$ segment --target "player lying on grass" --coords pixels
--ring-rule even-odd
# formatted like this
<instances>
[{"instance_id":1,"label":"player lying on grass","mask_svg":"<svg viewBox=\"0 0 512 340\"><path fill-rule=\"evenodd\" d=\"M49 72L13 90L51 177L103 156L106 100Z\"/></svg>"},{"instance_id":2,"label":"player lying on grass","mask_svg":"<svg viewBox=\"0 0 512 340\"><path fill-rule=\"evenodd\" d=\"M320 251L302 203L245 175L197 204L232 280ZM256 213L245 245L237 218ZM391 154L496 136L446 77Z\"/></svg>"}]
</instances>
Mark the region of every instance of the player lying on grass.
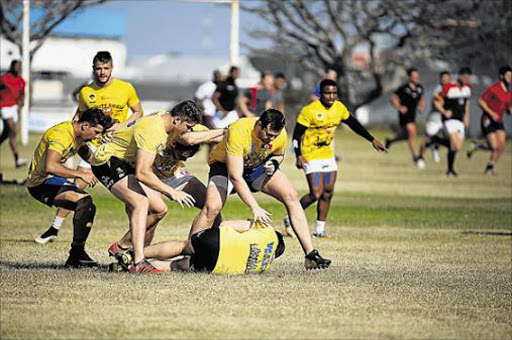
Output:
<instances>
[{"instance_id":1,"label":"player lying on grass","mask_svg":"<svg viewBox=\"0 0 512 340\"><path fill-rule=\"evenodd\" d=\"M79 178L92 187L97 183L92 171L85 169L69 169L63 163L78 152L88 150L86 143L98 137L100 133L112 126L113 122L111 118L104 115L101 109L93 108L86 110L78 121L67 121L50 128L45 132L36 148L28 171L27 188L32 197L49 207L54 206L74 211L73 224L73 239L69 256L65 265L69 267L96 266L97 264L85 251L85 244L91 230L94 220L96 208L90 195L78 187L69 180Z\"/></svg>"},{"instance_id":2,"label":"player lying on grass","mask_svg":"<svg viewBox=\"0 0 512 340\"><path fill-rule=\"evenodd\" d=\"M227 274L234 275L265 272L269 269L274 259L282 255L285 249L285 245L282 235L270 226L248 220L223 221L220 226L207 229L193 235L191 239L194 254L178 260L169 261L174 255L174 250L178 241L168 241L152 245L144 249L144 253L154 266L164 272L169 272L175 270L183 270L204 271L216 274Z\"/></svg>"}]
</instances>

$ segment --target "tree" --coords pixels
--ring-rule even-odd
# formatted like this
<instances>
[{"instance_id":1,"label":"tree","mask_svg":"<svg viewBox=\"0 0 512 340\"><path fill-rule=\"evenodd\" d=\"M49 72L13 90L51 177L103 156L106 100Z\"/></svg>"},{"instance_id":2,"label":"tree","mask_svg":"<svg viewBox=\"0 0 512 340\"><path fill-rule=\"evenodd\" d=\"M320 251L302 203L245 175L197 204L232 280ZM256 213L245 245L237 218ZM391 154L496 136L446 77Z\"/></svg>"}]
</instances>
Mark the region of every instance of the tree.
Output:
<instances>
[{"instance_id":1,"label":"tree","mask_svg":"<svg viewBox=\"0 0 512 340\"><path fill-rule=\"evenodd\" d=\"M79 10L106 2L107 0L40 0L31 2L32 6L41 9L44 14L36 20L32 20L30 30L30 41L35 43L30 45L30 60L32 61L33 56L42 45L54 28L61 23L73 13ZM23 2L19 0L2 0L0 3L0 31L7 40L17 45L21 55L22 51L22 29L23 7Z\"/></svg>"}]
</instances>

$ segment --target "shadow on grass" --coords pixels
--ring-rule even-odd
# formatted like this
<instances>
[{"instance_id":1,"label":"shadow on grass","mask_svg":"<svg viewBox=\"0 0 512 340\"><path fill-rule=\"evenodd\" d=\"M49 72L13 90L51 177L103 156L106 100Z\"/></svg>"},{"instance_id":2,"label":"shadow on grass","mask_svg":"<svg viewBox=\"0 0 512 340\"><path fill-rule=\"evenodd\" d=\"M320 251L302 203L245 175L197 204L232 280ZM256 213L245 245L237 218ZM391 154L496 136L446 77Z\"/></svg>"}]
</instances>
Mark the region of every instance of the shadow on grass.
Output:
<instances>
[{"instance_id":1,"label":"shadow on grass","mask_svg":"<svg viewBox=\"0 0 512 340\"><path fill-rule=\"evenodd\" d=\"M512 232L508 232L490 231L481 231L475 230L471 231L463 231L462 234L473 234L491 236L512 236Z\"/></svg>"},{"instance_id":2,"label":"shadow on grass","mask_svg":"<svg viewBox=\"0 0 512 340\"><path fill-rule=\"evenodd\" d=\"M85 270L104 271L108 271L108 265L104 265L100 264L96 267L69 268L63 264L49 263L26 263L6 261L0 261L0 268L25 269L37 269L42 270L46 269L61 270L71 271L72 270Z\"/></svg>"}]
</instances>

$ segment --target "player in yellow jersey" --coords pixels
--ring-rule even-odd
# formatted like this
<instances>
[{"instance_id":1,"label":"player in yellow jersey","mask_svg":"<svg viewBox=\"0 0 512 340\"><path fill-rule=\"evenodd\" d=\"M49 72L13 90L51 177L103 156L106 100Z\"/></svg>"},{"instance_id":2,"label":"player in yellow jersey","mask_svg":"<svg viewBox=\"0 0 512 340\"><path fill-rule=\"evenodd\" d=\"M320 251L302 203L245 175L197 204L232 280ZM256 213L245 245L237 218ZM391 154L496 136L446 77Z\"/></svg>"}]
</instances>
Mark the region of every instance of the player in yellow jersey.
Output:
<instances>
[{"instance_id":1,"label":"player in yellow jersey","mask_svg":"<svg viewBox=\"0 0 512 340\"><path fill-rule=\"evenodd\" d=\"M229 126L225 137L210 154L209 162L210 168L205 205L194 221L192 226L191 235L211 227L224 205L229 194L236 192L245 204L251 209L255 222L271 223L270 214L258 204L251 192L260 191L277 199L284 204L291 218L291 222L306 256L306 268L327 268L330 264L330 260L322 258L313 247L307 225L306 217L299 203L296 191L284 173L279 170L279 166L283 159L286 146L287 135L284 129L285 117L279 110L269 109L262 113L260 117L241 118ZM189 255L193 253L192 247L188 243L181 251L177 250L175 255Z\"/></svg>"},{"instance_id":2,"label":"player in yellow jersey","mask_svg":"<svg viewBox=\"0 0 512 340\"><path fill-rule=\"evenodd\" d=\"M334 191L334 187L337 175L337 167L332 146L335 130L342 122L346 124L355 132L371 142L373 147L378 151L385 151L383 144L374 138L345 107L338 99L338 88L335 81L325 78L320 84L320 99L304 107L298 116L293 136L293 145L296 155L296 165L298 169L303 169L306 175L310 192L300 199L300 204L304 210L317 201L317 215L315 231L313 235L317 237L326 237L329 235L324 230L325 223ZM291 233L285 229L286 233ZM285 228L287 223L285 220Z\"/></svg>"},{"instance_id":3,"label":"player in yellow jersey","mask_svg":"<svg viewBox=\"0 0 512 340\"><path fill-rule=\"evenodd\" d=\"M285 245L282 235L272 227L258 222L254 223L250 220L236 220L232 221L225 221L217 228L211 228L192 235L192 246L195 254L170 262L161 260L171 259L173 255L176 241L168 241L145 247L144 252L147 258L158 259L150 262L156 267L165 272L169 272L173 270L183 270L206 271L215 274L224 274L233 275L262 273L269 270L274 259L282 255L285 249Z\"/></svg>"},{"instance_id":4,"label":"player in yellow jersey","mask_svg":"<svg viewBox=\"0 0 512 340\"><path fill-rule=\"evenodd\" d=\"M99 51L95 56L93 60L93 82L84 85L79 92L78 101L78 109L74 119L76 119L87 109L93 107L100 108L108 116L118 121L106 134L106 138L114 131L121 129L131 122L141 117L143 113L140 101L133 86L131 84L112 77L113 63L112 57L108 51ZM71 211L59 207L49 229L34 239L38 243L43 244L54 241L58 234L60 227ZM81 159L78 168L86 169L90 171L91 167L87 162ZM76 185L83 190L86 186L84 182L77 180ZM90 144L98 146L100 144L98 138ZM128 117L128 110L132 110L132 114Z\"/></svg>"},{"instance_id":5,"label":"player in yellow jersey","mask_svg":"<svg viewBox=\"0 0 512 340\"><path fill-rule=\"evenodd\" d=\"M113 122L110 117L105 116L101 110L94 108L85 111L78 121L69 121L56 125L45 132L35 151L28 171L27 188L32 197L46 205L61 207L74 211L73 226L74 224L73 240L66 266L70 267L95 266L96 262L88 256L84 247L94 221L95 209L92 198L68 179L79 178L92 187L97 181L92 173L82 169L73 170L64 165L65 161L78 152L88 151L86 143L91 140L98 137L100 133L112 126Z\"/></svg>"}]
</instances>

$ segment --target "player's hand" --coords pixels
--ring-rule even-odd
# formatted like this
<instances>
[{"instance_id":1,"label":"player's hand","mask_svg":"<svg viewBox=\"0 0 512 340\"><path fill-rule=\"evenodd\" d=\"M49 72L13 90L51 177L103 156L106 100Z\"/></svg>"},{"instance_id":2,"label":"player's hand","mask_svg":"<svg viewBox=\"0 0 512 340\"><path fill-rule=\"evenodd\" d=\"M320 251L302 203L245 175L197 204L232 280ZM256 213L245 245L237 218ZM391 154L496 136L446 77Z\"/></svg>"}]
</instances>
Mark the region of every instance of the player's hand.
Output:
<instances>
[{"instance_id":1,"label":"player's hand","mask_svg":"<svg viewBox=\"0 0 512 340\"><path fill-rule=\"evenodd\" d=\"M269 176L272 176L277 170L277 168L272 160L268 160L264 165L265 174Z\"/></svg>"},{"instance_id":2,"label":"player's hand","mask_svg":"<svg viewBox=\"0 0 512 340\"><path fill-rule=\"evenodd\" d=\"M252 210L252 211L254 218L254 222L259 221L263 223L263 224L270 225L270 224L272 221L270 217L271 215L269 212L259 206Z\"/></svg>"},{"instance_id":3,"label":"player's hand","mask_svg":"<svg viewBox=\"0 0 512 340\"><path fill-rule=\"evenodd\" d=\"M299 155L296 160L296 167L299 169L303 169L308 163L304 157L305 156Z\"/></svg>"},{"instance_id":4,"label":"player's hand","mask_svg":"<svg viewBox=\"0 0 512 340\"><path fill-rule=\"evenodd\" d=\"M401 114L406 114L408 111L407 107L405 106L401 106L399 110Z\"/></svg>"},{"instance_id":5,"label":"player's hand","mask_svg":"<svg viewBox=\"0 0 512 340\"><path fill-rule=\"evenodd\" d=\"M109 130L105 131L102 135L101 144L112 142L113 138L113 131Z\"/></svg>"},{"instance_id":6,"label":"player's hand","mask_svg":"<svg viewBox=\"0 0 512 340\"><path fill-rule=\"evenodd\" d=\"M451 110L446 110L444 115L446 115L444 116L448 119L452 117L453 113Z\"/></svg>"},{"instance_id":7,"label":"player's hand","mask_svg":"<svg viewBox=\"0 0 512 340\"><path fill-rule=\"evenodd\" d=\"M379 140L375 139L372 141L372 145L374 148L375 149L380 152L386 152L388 151L384 145L379 141Z\"/></svg>"},{"instance_id":8,"label":"player's hand","mask_svg":"<svg viewBox=\"0 0 512 340\"><path fill-rule=\"evenodd\" d=\"M97 184L98 180L97 179L94 175L91 170L87 169L83 169L79 170L79 178L85 182L88 186L93 187Z\"/></svg>"},{"instance_id":9,"label":"player's hand","mask_svg":"<svg viewBox=\"0 0 512 340\"><path fill-rule=\"evenodd\" d=\"M169 194L169 198L177 202L182 208L185 207L193 207L195 202L195 201L194 197L187 193L183 191L179 190L174 190Z\"/></svg>"}]
</instances>

